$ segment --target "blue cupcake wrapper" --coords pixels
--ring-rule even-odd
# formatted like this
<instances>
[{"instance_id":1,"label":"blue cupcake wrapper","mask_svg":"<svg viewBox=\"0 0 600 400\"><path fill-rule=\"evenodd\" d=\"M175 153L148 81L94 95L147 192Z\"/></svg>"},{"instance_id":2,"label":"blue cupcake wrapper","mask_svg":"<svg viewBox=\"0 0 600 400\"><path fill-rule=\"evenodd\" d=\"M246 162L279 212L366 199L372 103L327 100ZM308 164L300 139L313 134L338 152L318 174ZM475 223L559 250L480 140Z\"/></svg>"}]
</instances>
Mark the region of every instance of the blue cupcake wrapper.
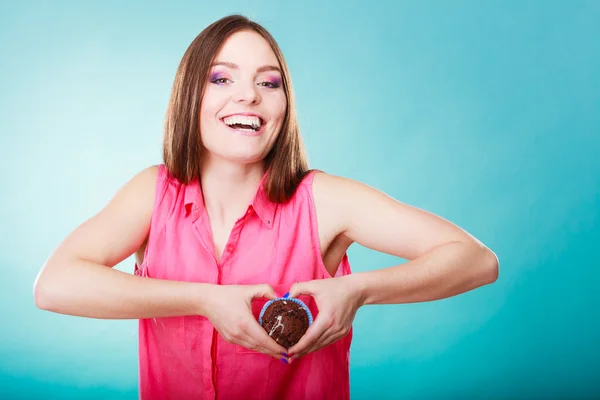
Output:
<instances>
[{"instance_id":1,"label":"blue cupcake wrapper","mask_svg":"<svg viewBox=\"0 0 600 400\"><path fill-rule=\"evenodd\" d=\"M313 317L311 312L305 303L296 298L283 297L270 300L264 305L260 313L259 318L259 323L262 327L262 318L266 310L273 302L278 301L288 301L293 302L299 305L306 311L308 317L309 327L313 322Z\"/></svg>"}]
</instances>

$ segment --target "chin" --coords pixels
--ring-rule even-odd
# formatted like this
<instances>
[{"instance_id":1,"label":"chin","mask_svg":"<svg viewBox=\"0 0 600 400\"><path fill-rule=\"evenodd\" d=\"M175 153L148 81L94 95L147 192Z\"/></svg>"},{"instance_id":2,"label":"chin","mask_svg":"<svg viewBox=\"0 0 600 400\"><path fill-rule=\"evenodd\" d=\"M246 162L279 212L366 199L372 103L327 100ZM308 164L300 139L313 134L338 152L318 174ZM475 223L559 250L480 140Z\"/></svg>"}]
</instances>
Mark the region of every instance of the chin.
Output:
<instances>
[{"instance_id":1,"label":"chin","mask_svg":"<svg viewBox=\"0 0 600 400\"><path fill-rule=\"evenodd\" d=\"M264 159L267 153L257 152L244 152L242 151L238 152L234 152L230 151L215 153L215 157L231 162L239 164L244 165L252 164L260 162Z\"/></svg>"},{"instance_id":2,"label":"chin","mask_svg":"<svg viewBox=\"0 0 600 400\"><path fill-rule=\"evenodd\" d=\"M209 141L205 141L203 144L207 151L211 154L211 158L223 160L244 165L257 163L262 161L268 154L272 147L263 140L249 141L243 140L239 140Z\"/></svg>"}]
</instances>

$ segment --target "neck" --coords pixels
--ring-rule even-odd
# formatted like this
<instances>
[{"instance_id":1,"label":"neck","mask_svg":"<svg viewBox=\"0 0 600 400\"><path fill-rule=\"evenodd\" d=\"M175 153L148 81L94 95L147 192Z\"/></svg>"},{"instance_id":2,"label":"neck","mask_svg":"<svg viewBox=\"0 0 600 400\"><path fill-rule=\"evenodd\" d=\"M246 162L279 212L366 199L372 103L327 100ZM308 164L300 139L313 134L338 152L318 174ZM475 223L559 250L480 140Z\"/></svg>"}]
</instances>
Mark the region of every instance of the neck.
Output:
<instances>
[{"instance_id":1,"label":"neck","mask_svg":"<svg viewBox=\"0 0 600 400\"><path fill-rule=\"evenodd\" d=\"M211 218L223 223L230 223L236 220L244 213L256 194L260 182L265 173L265 169L262 162L253 164L247 164L243 165L222 160L209 159L202 165L200 180L205 206Z\"/></svg>"}]
</instances>

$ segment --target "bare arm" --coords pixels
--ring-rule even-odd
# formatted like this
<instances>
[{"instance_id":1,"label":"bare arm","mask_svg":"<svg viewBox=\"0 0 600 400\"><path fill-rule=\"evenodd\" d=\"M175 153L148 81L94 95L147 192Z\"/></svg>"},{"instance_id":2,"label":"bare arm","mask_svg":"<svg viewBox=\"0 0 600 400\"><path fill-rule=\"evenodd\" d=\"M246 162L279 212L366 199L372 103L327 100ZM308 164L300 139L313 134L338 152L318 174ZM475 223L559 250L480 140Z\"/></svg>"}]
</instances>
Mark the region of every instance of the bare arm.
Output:
<instances>
[{"instance_id":1,"label":"bare arm","mask_svg":"<svg viewBox=\"0 0 600 400\"><path fill-rule=\"evenodd\" d=\"M157 173L157 167L150 167L140 172L122 187L104 209L75 229L56 249L42 267L34 286L34 300L39 308L58 313L95 318L118 319L133 319L202 314L203 295L212 285L170 281L139 277L111 268L137 251L148 236L153 208Z\"/></svg>"},{"instance_id":2,"label":"bare arm","mask_svg":"<svg viewBox=\"0 0 600 400\"><path fill-rule=\"evenodd\" d=\"M142 247L148 237L153 209L158 167L150 167L140 172L123 187L104 209L74 230L57 248L42 267L34 286L35 303L39 308L58 313L92 318L115 319L138 319L194 315L205 315L225 340L279 359L285 350L266 334L251 313L251 299L260 297L275 298L277 293L268 285L220 285L204 283L170 281L131 275L112 268Z\"/></svg>"},{"instance_id":3,"label":"bare arm","mask_svg":"<svg viewBox=\"0 0 600 400\"><path fill-rule=\"evenodd\" d=\"M498 272L498 261L494 253L472 236L457 226L433 214L399 202L381 192L361 183L319 172L314 178L313 187L319 230L343 239L344 243L356 242L371 249L411 260L407 263L332 279L320 279L294 284L290 290L290 297L306 294L315 297L319 310L319 315L300 341L288 351L292 360L325 347L348 334L358 309L365 304L395 304L431 301L456 295L496 281Z\"/></svg>"},{"instance_id":4,"label":"bare arm","mask_svg":"<svg viewBox=\"0 0 600 400\"><path fill-rule=\"evenodd\" d=\"M322 173L315 175L315 201L328 225L335 224L332 230L346 237L349 242L356 242L371 249L400 257L410 261L404 264L374 271L355 274L347 278L357 286L365 304L400 303L429 301L456 295L496 281L498 273L498 261L494 253L466 231L440 217L423 210L404 204L369 186L347 179Z\"/></svg>"}]
</instances>

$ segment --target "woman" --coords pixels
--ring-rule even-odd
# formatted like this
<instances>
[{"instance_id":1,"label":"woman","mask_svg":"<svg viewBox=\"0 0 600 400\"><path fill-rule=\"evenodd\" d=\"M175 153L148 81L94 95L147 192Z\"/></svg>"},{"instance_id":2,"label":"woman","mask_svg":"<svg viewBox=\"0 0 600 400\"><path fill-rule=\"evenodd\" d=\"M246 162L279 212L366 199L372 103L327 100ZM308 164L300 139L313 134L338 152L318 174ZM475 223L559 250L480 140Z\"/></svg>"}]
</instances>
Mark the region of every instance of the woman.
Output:
<instances>
[{"instance_id":1,"label":"woman","mask_svg":"<svg viewBox=\"0 0 600 400\"><path fill-rule=\"evenodd\" d=\"M289 72L276 42L263 27L240 16L229 16L208 26L187 49L177 72L167 114L164 141L164 164L143 170L124 185L106 207L72 232L46 261L35 284L36 306L53 312L94 318L139 319L140 395L143 399L181 398L260 399L347 399L349 395L349 354L352 322L359 306L429 301L453 296L496 281L499 267L495 254L464 231L444 219L396 201L378 191L360 183L307 168L295 114ZM315 321L298 344L289 349L281 348L259 325L255 316L265 301L286 293L304 299L316 315ZM378 271L351 274L346 252L353 242L412 261ZM135 276L110 268L136 253Z\"/></svg>"}]
</instances>

